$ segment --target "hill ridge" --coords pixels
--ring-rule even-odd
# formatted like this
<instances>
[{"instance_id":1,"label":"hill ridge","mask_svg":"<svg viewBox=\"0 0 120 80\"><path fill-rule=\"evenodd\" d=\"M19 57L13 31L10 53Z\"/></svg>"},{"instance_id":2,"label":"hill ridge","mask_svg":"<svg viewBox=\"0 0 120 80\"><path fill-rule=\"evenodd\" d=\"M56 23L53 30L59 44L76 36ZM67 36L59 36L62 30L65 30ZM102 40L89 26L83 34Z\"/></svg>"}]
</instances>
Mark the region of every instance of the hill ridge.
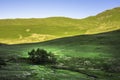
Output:
<instances>
[{"instance_id":1,"label":"hill ridge","mask_svg":"<svg viewBox=\"0 0 120 80\"><path fill-rule=\"evenodd\" d=\"M45 41L58 38L69 36L81 35L86 34L95 34L105 32L116 30L120 29L120 16L119 11L120 13L120 6L119 8L115 8L110 10L104 11L105 12L99 14L95 16L88 17L83 19L74 19L66 17L52 17L44 18L38 19L40 18L28 19L12 19L0 20L0 42L3 43L13 44L20 43L24 43L29 42L27 43L34 42L38 42ZM32 34L37 34L36 38L42 35L44 36L40 37L45 39L39 40L41 39L35 40L34 39L30 37L34 35ZM46 36L49 35L51 36Z\"/></svg>"}]
</instances>

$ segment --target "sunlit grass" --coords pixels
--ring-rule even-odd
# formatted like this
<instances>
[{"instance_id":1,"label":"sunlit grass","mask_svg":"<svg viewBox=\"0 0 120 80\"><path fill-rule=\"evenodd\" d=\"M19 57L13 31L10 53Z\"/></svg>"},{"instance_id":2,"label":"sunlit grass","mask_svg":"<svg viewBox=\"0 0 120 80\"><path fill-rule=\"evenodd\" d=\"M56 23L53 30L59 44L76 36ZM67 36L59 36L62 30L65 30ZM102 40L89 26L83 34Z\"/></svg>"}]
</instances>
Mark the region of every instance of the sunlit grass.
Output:
<instances>
[{"instance_id":1,"label":"sunlit grass","mask_svg":"<svg viewBox=\"0 0 120 80\"><path fill-rule=\"evenodd\" d=\"M83 19L75 19L60 17L52 17L48 18L28 19L10 19L0 20L0 41L3 43L15 44L20 43L36 42L40 42L43 41L43 39L41 39L45 36L47 36L44 40L47 40L59 38L69 36L79 35L86 34L94 34L98 33L111 31L115 30L120 29L120 17L119 10L120 8L114 8L116 9L111 9L113 10L106 11L95 16L90 17ZM33 34L38 34L36 35L38 36L34 35L34 39L30 36L33 36ZM41 38L40 37L40 35L45 35ZM36 39L39 37L40 39Z\"/></svg>"}]
</instances>

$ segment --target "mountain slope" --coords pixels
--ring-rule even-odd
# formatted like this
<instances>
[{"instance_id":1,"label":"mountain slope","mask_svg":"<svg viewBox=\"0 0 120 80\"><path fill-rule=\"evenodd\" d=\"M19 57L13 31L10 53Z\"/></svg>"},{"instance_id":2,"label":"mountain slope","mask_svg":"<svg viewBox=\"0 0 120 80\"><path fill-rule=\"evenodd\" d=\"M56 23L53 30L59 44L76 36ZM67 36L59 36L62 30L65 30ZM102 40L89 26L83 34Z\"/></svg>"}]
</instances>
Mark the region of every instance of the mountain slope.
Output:
<instances>
[{"instance_id":1,"label":"mountain slope","mask_svg":"<svg viewBox=\"0 0 120 80\"><path fill-rule=\"evenodd\" d=\"M69 37L61 38L53 40L43 42L35 43L19 44L9 45L1 44L0 47L0 57L1 57L8 61L9 59L15 60L15 62L11 62L11 61L3 68L1 70L0 74L1 74L0 78L9 79L18 79L25 80L31 78L31 80L36 79L41 79L41 74L43 79L51 79L59 80L63 79L70 80L70 79L75 80L80 80L78 79L87 80L92 80L94 79L89 76L84 75L86 74L93 76L92 75L96 77L97 76L96 80L118 80L120 75L119 73L113 73L115 72L109 73L111 72L105 72L101 70L95 70L90 68L89 70L85 70L84 73L85 73L83 76L83 74L73 71L70 70L56 69L55 70L44 66L27 64L23 62L17 62L18 57L27 58L28 56L28 52L32 50L32 49L36 49L39 48L44 49L53 53L56 55L58 60L62 60L65 64L64 65L69 67L73 69L81 69L81 67L83 64L80 62L79 61L83 60L84 62L84 59L88 61L92 61L93 62L91 65L96 63L96 65L103 65L104 62L109 61L107 64L112 63L113 68L116 69L116 64L119 69L120 53L120 30L116 30L116 31L107 32L103 33L87 35L81 35ZM29 77L23 74L28 74L26 73L30 73L30 75ZM68 59L68 62L64 62L65 59ZM73 58L73 60L69 60L69 58ZM25 76L23 77L16 77L19 76ZM80 64L80 65L76 64L77 62ZM84 67L82 69L87 67L86 66ZM80 59L78 62L78 60L78 58ZM111 63L110 61L111 59L112 61ZM116 60L116 62L113 61ZM100 66L99 69L101 68ZM54 71L55 73L52 72ZM66 77L67 75L67 79Z\"/></svg>"},{"instance_id":2,"label":"mountain slope","mask_svg":"<svg viewBox=\"0 0 120 80\"><path fill-rule=\"evenodd\" d=\"M105 57L120 57L120 53L119 55L120 49L119 51L120 44L119 46L120 42L120 30L118 30L114 31L105 33L90 35L84 35L69 37L62 38L49 41L42 42L38 43L24 44L20 44L5 46L1 46L1 49L0 50L8 52L14 54L12 53L21 54L24 56L28 54L25 54L32 49L35 48L33 49L40 48L45 49L54 53L58 55L70 56L75 57L94 57L92 58L96 57L100 58Z\"/></svg>"},{"instance_id":3,"label":"mountain slope","mask_svg":"<svg viewBox=\"0 0 120 80\"><path fill-rule=\"evenodd\" d=\"M95 16L90 17L83 19L75 19L60 17L40 18L42 19L6 19L0 20L0 42L5 43L13 44L18 43L24 43L37 42L44 41L57 38L63 37L76 35L89 34L93 34L98 33L115 30L120 29L120 8L113 8L115 9L108 10Z\"/></svg>"},{"instance_id":4,"label":"mountain slope","mask_svg":"<svg viewBox=\"0 0 120 80\"><path fill-rule=\"evenodd\" d=\"M103 12L95 16L87 18L89 22L90 21L93 20L97 22L95 24L98 26L93 26L93 29L88 30L88 33L92 33L90 32L94 33L98 32L97 33L109 31L113 30L120 29L120 7L119 7L117 8L116 8L109 10Z\"/></svg>"}]
</instances>

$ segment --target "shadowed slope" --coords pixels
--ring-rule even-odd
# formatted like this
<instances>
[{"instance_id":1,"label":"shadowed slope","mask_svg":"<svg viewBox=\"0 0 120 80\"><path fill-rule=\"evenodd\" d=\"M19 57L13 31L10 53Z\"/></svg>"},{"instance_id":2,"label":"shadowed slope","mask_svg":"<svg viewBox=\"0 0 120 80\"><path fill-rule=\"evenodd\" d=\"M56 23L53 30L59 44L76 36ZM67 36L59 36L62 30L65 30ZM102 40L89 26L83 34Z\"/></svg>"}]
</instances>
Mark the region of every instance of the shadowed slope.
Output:
<instances>
[{"instance_id":1,"label":"shadowed slope","mask_svg":"<svg viewBox=\"0 0 120 80\"><path fill-rule=\"evenodd\" d=\"M67 37L53 40L44 42L24 44L8 45L0 46L0 56L5 59L8 60L8 59L12 59L16 61L17 58L22 56L23 57L27 57L28 55L27 56L28 51L31 51L34 47L34 49L41 48L51 52L60 57L61 60L66 59L66 57L72 57L84 59L85 58L89 60L92 60L97 63L97 60L104 61L111 58L113 60L119 60L117 61L118 63L116 64L119 64L120 52L120 30L116 30L116 31L109 32L97 34L91 35L80 35L71 37ZM11 64L6 67L5 66L5 70L2 70L1 73L4 76L0 76L1 77L8 76L4 79L8 78L12 80L14 80L10 78L18 79L18 77L16 76L10 77L13 75L23 76L23 75L26 77L21 77L21 80L27 80L23 78L25 78L29 79L24 74L30 73L32 79L30 80L33 80L34 76L38 76L36 75L31 75L34 74L30 72L31 70L40 76L41 74L44 75L45 75L45 80L47 75L51 80L51 76L55 76L55 79L58 80L57 78L64 79L67 73L67 78L68 80L72 78L73 80L77 80L82 79L81 77L85 78L83 79L86 80L92 80L91 77L95 75L95 77L98 76L97 80L102 80L100 79L109 80L118 80L119 76L119 74L113 73L112 74L114 74L114 78L112 75L111 77L111 74L112 73L107 73L102 71L96 70L88 70L84 72L83 70L83 74L85 75L81 75L81 71L80 69L80 73L73 72L76 71L78 72L78 68L76 68L76 65L73 65L73 67L71 71L67 72L65 72L69 70L69 67L67 70L63 70L60 72L59 73L59 69L55 70L54 69L55 73L51 73L52 69L49 69L45 67L41 66L42 67L35 65L30 65L16 62L17 63L12 63L12 66ZM77 61L72 60L74 61L68 61L68 64L73 64ZM86 78L85 74L89 75L90 76ZM65 64L70 67L67 63ZM79 76L77 79L76 76ZM60 70L64 68L64 67L60 69ZM42 78L40 77L39 77L40 79ZM50 74L45 74L48 73ZM100 64L102 64L101 62ZM114 65L113 63L112 65ZM80 65L79 67L81 67ZM28 70L30 71L27 71ZM11 74L8 74L9 73ZM89 78L91 79L88 79Z\"/></svg>"},{"instance_id":2,"label":"shadowed slope","mask_svg":"<svg viewBox=\"0 0 120 80\"><path fill-rule=\"evenodd\" d=\"M72 56L81 57L120 57L120 53L119 55L120 49L119 51L120 44L119 46L120 42L120 30L117 30L115 31L103 33L92 35L82 35L78 36L68 37L52 40L39 43L20 44L15 45L11 45L8 47L11 51L11 49L14 51L18 51L16 52L21 53L25 56L26 52L34 48L42 48L52 52L58 55Z\"/></svg>"}]
</instances>

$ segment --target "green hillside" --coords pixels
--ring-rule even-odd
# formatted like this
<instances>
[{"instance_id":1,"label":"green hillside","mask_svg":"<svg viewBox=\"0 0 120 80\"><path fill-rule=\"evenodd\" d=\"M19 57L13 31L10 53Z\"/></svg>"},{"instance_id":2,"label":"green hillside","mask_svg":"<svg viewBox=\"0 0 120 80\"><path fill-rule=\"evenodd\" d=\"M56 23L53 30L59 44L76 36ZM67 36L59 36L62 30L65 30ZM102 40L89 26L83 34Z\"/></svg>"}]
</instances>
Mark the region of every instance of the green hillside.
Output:
<instances>
[{"instance_id":1,"label":"green hillside","mask_svg":"<svg viewBox=\"0 0 120 80\"><path fill-rule=\"evenodd\" d=\"M78 79L87 80L93 80L94 77L92 79L91 76L96 76L95 77L95 79L100 80L120 80L119 75L120 77L119 70L120 72L119 68L120 64L119 65L120 57L120 49L119 51L120 45L120 30L115 30L117 31L114 31L103 33L87 35L80 35L71 37L67 37L38 43L25 44L21 44L9 45L1 44L0 49L0 56L5 59L8 60L12 59L15 62L8 62L7 64L0 72L1 75L0 78L11 79L9 80L16 79L25 80L32 79L30 80L34 79L38 80L43 78L46 80L71 80L69 79L76 80L80 80ZM24 62L19 62L19 57L24 57L24 58L28 57L27 53L33 49L37 49L38 48L44 49L55 54L60 62L61 63L56 65L60 65L63 64L69 68L67 69L55 69L49 68L45 66L37 65L31 65ZM108 67L114 67L113 72L107 72L105 71L100 69L100 66L104 66L106 64L110 66ZM88 61L93 64L83 66L85 65L81 64L84 63L86 63L84 62ZM117 72L114 72L114 68L116 70L117 68ZM87 66L90 69L86 69ZM31 76L24 75L27 74ZM82 59L83 61L83 62L81 61ZM93 66L97 65L96 66L96 67ZM80 72L80 73L77 72L81 71ZM72 71L71 69L72 66ZM10 73L12 74L7 74ZM21 76L20 78L18 77ZM97 66L97 70L96 68ZM75 68L75 72L74 70ZM17 73L17 77L16 75Z\"/></svg>"},{"instance_id":2,"label":"green hillside","mask_svg":"<svg viewBox=\"0 0 120 80\"><path fill-rule=\"evenodd\" d=\"M62 17L55 17L36 19L1 19L0 22L0 80L120 80L120 26L120 8L113 8L115 9L108 10L101 13L95 16L93 16L83 19L74 19ZM57 59L57 63L51 64L31 64L31 62L28 57L28 52L29 52L34 49L37 50L38 48L46 50L47 52L51 52L56 58Z\"/></svg>"},{"instance_id":3,"label":"green hillside","mask_svg":"<svg viewBox=\"0 0 120 80\"><path fill-rule=\"evenodd\" d=\"M15 44L16 43L24 43L37 42L49 40L58 38L63 37L76 35L89 34L93 34L98 33L115 30L120 29L120 16L119 11L120 13L120 8L113 8L115 9L108 10L99 14L95 16L90 17L83 19L74 19L62 17L55 17L43 18L33 19L1 19L0 22L0 42L3 43Z\"/></svg>"},{"instance_id":4,"label":"green hillside","mask_svg":"<svg viewBox=\"0 0 120 80\"><path fill-rule=\"evenodd\" d=\"M47 49L49 51L51 51L56 54L59 55L67 56L78 57L88 57L92 58L91 57L95 58L98 57L96 58L107 57L105 58L110 57L118 57L119 59L120 55L119 54L120 50L118 48L120 47L119 43L120 45L120 30L116 30L116 31L107 32L103 33L87 35L81 35L70 37L61 38L53 40L37 43L20 44L11 45L8 47L8 51L9 49L11 50L21 52L23 55L24 57L27 52L28 51L34 48L34 49L40 47L38 48Z\"/></svg>"}]
</instances>

